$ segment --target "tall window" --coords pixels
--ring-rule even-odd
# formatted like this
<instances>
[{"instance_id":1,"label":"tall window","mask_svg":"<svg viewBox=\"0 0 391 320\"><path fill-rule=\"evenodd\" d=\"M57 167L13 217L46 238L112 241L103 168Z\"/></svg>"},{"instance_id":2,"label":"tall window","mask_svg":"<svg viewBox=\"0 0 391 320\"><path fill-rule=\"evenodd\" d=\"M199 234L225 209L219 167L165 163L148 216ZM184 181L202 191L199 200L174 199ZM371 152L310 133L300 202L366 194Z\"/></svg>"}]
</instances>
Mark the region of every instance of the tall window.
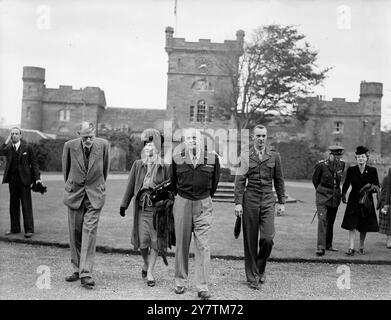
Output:
<instances>
[{"instance_id":1,"label":"tall window","mask_svg":"<svg viewBox=\"0 0 391 320\"><path fill-rule=\"evenodd\" d=\"M197 104L197 122L205 122L206 116L206 104L204 100L199 100Z\"/></svg>"},{"instance_id":2,"label":"tall window","mask_svg":"<svg viewBox=\"0 0 391 320\"><path fill-rule=\"evenodd\" d=\"M195 118L195 110L194 106L190 106L190 113L189 120L190 122L194 122Z\"/></svg>"},{"instance_id":3,"label":"tall window","mask_svg":"<svg viewBox=\"0 0 391 320\"><path fill-rule=\"evenodd\" d=\"M27 107L26 114L26 120L30 120L31 118L31 107Z\"/></svg>"},{"instance_id":4,"label":"tall window","mask_svg":"<svg viewBox=\"0 0 391 320\"><path fill-rule=\"evenodd\" d=\"M342 134L343 132L343 122L341 121L338 121L334 122L334 133L337 134Z\"/></svg>"},{"instance_id":5,"label":"tall window","mask_svg":"<svg viewBox=\"0 0 391 320\"><path fill-rule=\"evenodd\" d=\"M70 110L68 109L62 109L61 111L60 109L59 117L60 121L70 121Z\"/></svg>"},{"instance_id":6,"label":"tall window","mask_svg":"<svg viewBox=\"0 0 391 320\"><path fill-rule=\"evenodd\" d=\"M208 106L208 122L213 122L214 118L213 106Z\"/></svg>"}]
</instances>

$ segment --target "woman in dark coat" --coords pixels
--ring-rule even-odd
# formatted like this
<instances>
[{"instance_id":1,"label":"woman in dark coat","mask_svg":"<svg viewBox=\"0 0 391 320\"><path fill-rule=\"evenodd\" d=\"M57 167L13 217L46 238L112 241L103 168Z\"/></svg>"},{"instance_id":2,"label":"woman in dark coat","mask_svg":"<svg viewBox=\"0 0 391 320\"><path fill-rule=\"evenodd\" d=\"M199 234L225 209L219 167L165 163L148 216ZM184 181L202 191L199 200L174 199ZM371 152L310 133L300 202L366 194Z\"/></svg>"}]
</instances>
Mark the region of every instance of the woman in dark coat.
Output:
<instances>
[{"instance_id":1,"label":"woman in dark coat","mask_svg":"<svg viewBox=\"0 0 391 320\"><path fill-rule=\"evenodd\" d=\"M379 216L379 232L387 236L386 248L391 249L391 211L390 207L391 201L391 167L388 172L388 176L386 176L383 180L381 188L381 198L379 204L380 211Z\"/></svg>"},{"instance_id":2,"label":"woman in dark coat","mask_svg":"<svg viewBox=\"0 0 391 320\"><path fill-rule=\"evenodd\" d=\"M127 187L120 207L120 212L121 216L125 216L125 211L133 198L133 226L131 242L134 246L135 250L140 249L144 264L141 271L143 279L147 279L147 286L155 286L155 280L153 274L155 264L158 254L158 245L157 232L154 228L153 223L153 204L150 198L151 190L170 177L169 171L169 167L163 164L163 160L160 153L162 141L159 131L154 129L147 129L142 134L141 139L144 143L142 158L134 162L129 175Z\"/></svg>"},{"instance_id":3,"label":"woman in dark coat","mask_svg":"<svg viewBox=\"0 0 391 320\"><path fill-rule=\"evenodd\" d=\"M354 255L355 251L354 246L356 231L357 229L360 233L360 244L359 253L364 254L364 243L367 232L378 232L379 230L372 194L379 186L378 174L376 168L367 165L368 157L368 148L359 145L356 150L356 157L357 165L348 168L345 181L342 190L342 201L346 204L346 193L351 185L351 190L347 204L342 224L342 228L349 230L349 248L346 254L350 256ZM363 195L364 190L367 191L365 204L360 204L360 199Z\"/></svg>"}]
</instances>

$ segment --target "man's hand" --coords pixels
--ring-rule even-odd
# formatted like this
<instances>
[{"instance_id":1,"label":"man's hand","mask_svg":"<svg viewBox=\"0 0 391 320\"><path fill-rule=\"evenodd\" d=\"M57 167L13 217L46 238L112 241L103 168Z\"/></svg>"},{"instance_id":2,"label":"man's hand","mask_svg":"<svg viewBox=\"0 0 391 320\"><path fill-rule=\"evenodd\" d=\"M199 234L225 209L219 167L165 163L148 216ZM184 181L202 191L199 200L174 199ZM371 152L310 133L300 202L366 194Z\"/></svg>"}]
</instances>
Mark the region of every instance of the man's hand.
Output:
<instances>
[{"instance_id":1,"label":"man's hand","mask_svg":"<svg viewBox=\"0 0 391 320\"><path fill-rule=\"evenodd\" d=\"M285 205L283 204L277 203L276 207L277 211L277 215L280 216L284 214L285 212Z\"/></svg>"},{"instance_id":2,"label":"man's hand","mask_svg":"<svg viewBox=\"0 0 391 320\"><path fill-rule=\"evenodd\" d=\"M382 214L386 215L387 214L389 209L389 205L384 205L382 209L381 210Z\"/></svg>"},{"instance_id":3,"label":"man's hand","mask_svg":"<svg viewBox=\"0 0 391 320\"><path fill-rule=\"evenodd\" d=\"M123 218L125 215L126 208L122 207L120 207L120 214Z\"/></svg>"},{"instance_id":4,"label":"man's hand","mask_svg":"<svg viewBox=\"0 0 391 320\"><path fill-rule=\"evenodd\" d=\"M236 206L235 204L235 215L238 217L242 217L243 213L243 208L241 204L237 204Z\"/></svg>"},{"instance_id":5,"label":"man's hand","mask_svg":"<svg viewBox=\"0 0 391 320\"><path fill-rule=\"evenodd\" d=\"M344 194L346 193L342 194L342 201L345 205L347 203L346 198L346 194Z\"/></svg>"},{"instance_id":6,"label":"man's hand","mask_svg":"<svg viewBox=\"0 0 391 320\"><path fill-rule=\"evenodd\" d=\"M10 132L6 140L5 139L5 144L8 144L10 142L11 138L11 132Z\"/></svg>"}]
</instances>

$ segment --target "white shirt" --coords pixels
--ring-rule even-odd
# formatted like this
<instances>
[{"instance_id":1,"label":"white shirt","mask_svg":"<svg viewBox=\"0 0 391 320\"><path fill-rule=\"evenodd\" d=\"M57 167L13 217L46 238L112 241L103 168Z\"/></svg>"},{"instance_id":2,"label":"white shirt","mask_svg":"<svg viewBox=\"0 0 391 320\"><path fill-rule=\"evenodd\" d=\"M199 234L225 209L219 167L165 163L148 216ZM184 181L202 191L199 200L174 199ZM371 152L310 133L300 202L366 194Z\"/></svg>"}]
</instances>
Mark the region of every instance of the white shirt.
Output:
<instances>
[{"instance_id":1,"label":"white shirt","mask_svg":"<svg viewBox=\"0 0 391 320\"><path fill-rule=\"evenodd\" d=\"M202 151L198 148L196 152L196 153L195 157L193 154L193 150L189 149L190 159L192 160L194 167L198 163L200 156L201 152Z\"/></svg>"},{"instance_id":2,"label":"white shirt","mask_svg":"<svg viewBox=\"0 0 391 320\"><path fill-rule=\"evenodd\" d=\"M255 149L257 152L260 159L261 161L262 159L262 158L265 153L265 147L261 150L259 150L255 148Z\"/></svg>"},{"instance_id":3,"label":"white shirt","mask_svg":"<svg viewBox=\"0 0 391 320\"><path fill-rule=\"evenodd\" d=\"M20 140L15 144L12 143L16 150L17 151L19 149L21 141L20 143Z\"/></svg>"}]
</instances>

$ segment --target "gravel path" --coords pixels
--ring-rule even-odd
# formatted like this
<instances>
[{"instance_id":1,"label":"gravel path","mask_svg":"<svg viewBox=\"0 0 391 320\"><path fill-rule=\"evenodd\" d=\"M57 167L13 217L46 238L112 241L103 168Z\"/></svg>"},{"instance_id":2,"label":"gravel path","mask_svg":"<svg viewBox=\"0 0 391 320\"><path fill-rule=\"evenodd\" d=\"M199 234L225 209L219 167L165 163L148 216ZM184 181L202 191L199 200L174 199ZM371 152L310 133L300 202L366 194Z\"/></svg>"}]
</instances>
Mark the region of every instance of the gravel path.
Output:
<instances>
[{"instance_id":1,"label":"gravel path","mask_svg":"<svg viewBox=\"0 0 391 320\"><path fill-rule=\"evenodd\" d=\"M94 276L98 286L92 291L82 288L79 283L66 283L63 278L71 272L69 261L69 249L13 243L0 243L1 258L0 267L0 299L126 299L139 300L166 299L170 300L181 299L191 300L196 298L197 293L192 281L194 277L194 260L190 258L190 268L189 287L184 295L176 295L173 291L174 262L173 258L169 258L169 267L165 266L160 258L157 262L155 275L157 282L156 288L148 288L141 278L141 257L136 255L112 254L96 253ZM350 289L343 290L338 288L337 281L341 274L337 272L339 265L334 264L308 263L268 263L268 279L261 291L254 291L246 287L243 261L213 259L210 278L210 289L214 299L223 300L302 299L391 299L391 268L386 265L346 265L350 270ZM41 266L47 266L50 270L50 289L39 289L36 283L42 283L42 275L36 271Z\"/></svg>"}]
</instances>

